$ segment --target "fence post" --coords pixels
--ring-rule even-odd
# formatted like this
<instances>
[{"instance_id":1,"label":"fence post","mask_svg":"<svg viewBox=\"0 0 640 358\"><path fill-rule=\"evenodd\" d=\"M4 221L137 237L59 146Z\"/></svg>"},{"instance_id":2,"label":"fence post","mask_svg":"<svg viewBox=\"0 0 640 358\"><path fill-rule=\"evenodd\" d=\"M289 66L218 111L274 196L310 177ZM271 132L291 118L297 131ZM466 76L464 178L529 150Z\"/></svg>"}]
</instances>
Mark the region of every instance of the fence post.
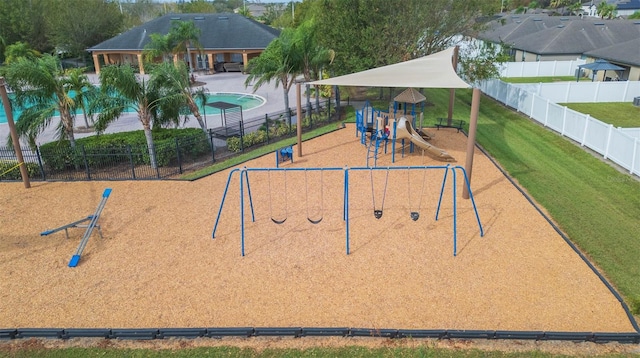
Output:
<instances>
[{"instance_id":1,"label":"fence post","mask_svg":"<svg viewBox=\"0 0 640 358\"><path fill-rule=\"evenodd\" d=\"M131 147L128 143L127 146L127 153L129 157L131 169L132 171L132 177L135 181L136 178L135 169L135 167L132 154Z\"/></svg>"},{"instance_id":2,"label":"fence post","mask_svg":"<svg viewBox=\"0 0 640 358\"><path fill-rule=\"evenodd\" d=\"M268 114L265 113L265 117L266 135L266 139L267 145L270 141L269 136L269 119Z\"/></svg>"},{"instance_id":3,"label":"fence post","mask_svg":"<svg viewBox=\"0 0 640 358\"><path fill-rule=\"evenodd\" d=\"M597 100L599 96L600 84L602 82L598 81L596 83L596 90L594 92L594 97L593 102L598 102Z\"/></svg>"},{"instance_id":4,"label":"fence post","mask_svg":"<svg viewBox=\"0 0 640 358\"><path fill-rule=\"evenodd\" d=\"M239 125L240 139L240 144L241 152L244 152L243 135L242 122L239 122L238 125Z\"/></svg>"},{"instance_id":5,"label":"fence post","mask_svg":"<svg viewBox=\"0 0 640 358\"><path fill-rule=\"evenodd\" d=\"M536 94L532 94L531 109L529 117L532 118L533 118L534 111L535 105Z\"/></svg>"},{"instance_id":6,"label":"fence post","mask_svg":"<svg viewBox=\"0 0 640 358\"><path fill-rule=\"evenodd\" d=\"M182 174L182 167L181 162L180 149L179 142L177 137L174 137L176 152L178 163L179 170L179 174Z\"/></svg>"},{"instance_id":7,"label":"fence post","mask_svg":"<svg viewBox=\"0 0 640 358\"><path fill-rule=\"evenodd\" d=\"M629 82L631 82L627 80L626 82L625 80L625 87L621 101L622 102L624 102L627 96L628 92Z\"/></svg>"},{"instance_id":8,"label":"fence post","mask_svg":"<svg viewBox=\"0 0 640 358\"><path fill-rule=\"evenodd\" d=\"M565 106L563 106L563 119L561 132L562 136L565 136L566 117L567 115L567 107Z\"/></svg>"},{"instance_id":9,"label":"fence post","mask_svg":"<svg viewBox=\"0 0 640 358\"><path fill-rule=\"evenodd\" d=\"M571 91L571 87L573 82L568 82L567 84L567 88L565 96L565 99L564 103L569 103L569 99Z\"/></svg>"},{"instance_id":10,"label":"fence post","mask_svg":"<svg viewBox=\"0 0 640 358\"><path fill-rule=\"evenodd\" d=\"M547 127L549 112L549 105L550 101L548 99L544 99L546 100L546 106L544 122L544 126Z\"/></svg>"},{"instance_id":11,"label":"fence post","mask_svg":"<svg viewBox=\"0 0 640 358\"><path fill-rule=\"evenodd\" d=\"M581 141L581 146L584 146L586 141L586 137L588 128L588 125L590 121L590 116L588 113L585 118L585 125L583 133L583 137Z\"/></svg>"},{"instance_id":12,"label":"fence post","mask_svg":"<svg viewBox=\"0 0 640 358\"><path fill-rule=\"evenodd\" d=\"M209 141L212 157L212 163L215 163L215 148L213 135L211 130L209 129L208 133Z\"/></svg>"},{"instance_id":13,"label":"fence post","mask_svg":"<svg viewBox=\"0 0 640 358\"><path fill-rule=\"evenodd\" d=\"M638 149L638 144L639 140L638 138L634 138L634 144L632 158L630 169L630 174L634 175L636 157Z\"/></svg>"},{"instance_id":14,"label":"fence post","mask_svg":"<svg viewBox=\"0 0 640 358\"><path fill-rule=\"evenodd\" d=\"M87 177L88 180L91 180L91 175L89 166L87 160L86 155L85 148L84 144L81 144L81 149L83 157L83 161L86 169Z\"/></svg>"},{"instance_id":15,"label":"fence post","mask_svg":"<svg viewBox=\"0 0 640 358\"><path fill-rule=\"evenodd\" d=\"M43 182L44 181L46 180L46 175L45 170L41 156L40 149L39 151L39 146L36 146L36 154Z\"/></svg>"},{"instance_id":16,"label":"fence post","mask_svg":"<svg viewBox=\"0 0 640 358\"><path fill-rule=\"evenodd\" d=\"M611 124L609 124L607 136L606 147L605 146L605 151L604 155L603 153L604 159L608 159L608 150L609 152L611 134L613 129L613 125Z\"/></svg>"}]
</instances>

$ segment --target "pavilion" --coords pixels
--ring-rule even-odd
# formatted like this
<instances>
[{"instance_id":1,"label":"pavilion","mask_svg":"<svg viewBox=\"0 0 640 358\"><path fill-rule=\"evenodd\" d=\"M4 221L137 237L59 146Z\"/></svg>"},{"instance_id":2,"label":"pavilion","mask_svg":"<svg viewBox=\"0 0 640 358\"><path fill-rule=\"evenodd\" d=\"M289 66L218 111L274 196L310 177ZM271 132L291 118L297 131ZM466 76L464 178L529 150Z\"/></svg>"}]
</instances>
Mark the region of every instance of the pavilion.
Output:
<instances>
[{"instance_id":1,"label":"pavilion","mask_svg":"<svg viewBox=\"0 0 640 358\"><path fill-rule=\"evenodd\" d=\"M116 64L129 64L138 68L140 73L144 74L143 55L144 48L150 41L150 34L167 34L171 27L171 23L175 21L192 21L200 30L200 37L199 41L201 48L191 47L190 58L184 53L185 61L191 63L196 71L203 71L210 73L225 71L241 71L250 59L259 56L271 41L279 36L280 31L238 14L230 13L215 13L211 14L171 14L160 17L125 32L88 49L92 55L96 73L100 72L101 65ZM179 59L175 53L174 60Z\"/></svg>"}]
</instances>

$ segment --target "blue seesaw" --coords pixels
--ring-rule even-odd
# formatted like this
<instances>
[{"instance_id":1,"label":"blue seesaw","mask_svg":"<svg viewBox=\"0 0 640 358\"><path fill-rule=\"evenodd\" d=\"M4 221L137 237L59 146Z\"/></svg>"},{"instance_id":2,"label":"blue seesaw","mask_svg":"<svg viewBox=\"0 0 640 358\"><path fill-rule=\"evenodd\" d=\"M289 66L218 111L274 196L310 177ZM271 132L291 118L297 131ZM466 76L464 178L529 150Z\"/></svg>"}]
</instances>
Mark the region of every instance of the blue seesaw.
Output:
<instances>
[{"instance_id":1,"label":"blue seesaw","mask_svg":"<svg viewBox=\"0 0 640 358\"><path fill-rule=\"evenodd\" d=\"M99 218L109 196L112 190L111 188L106 188L103 193L102 199L93 215L90 215L83 219L62 226L54 229L45 231L41 233L41 236L45 236L62 230L65 230L66 237L69 238L68 233L68 228L86 228L85 232L81 240L79 245L71 259L67 267L76 267L80 261L81 255L92 233L93 229L97 227L101 238L102 238L102 235L100 227L98 223ZM82 223L89 221L90 222L86 225Z\"/></svg>"}]
</instances>

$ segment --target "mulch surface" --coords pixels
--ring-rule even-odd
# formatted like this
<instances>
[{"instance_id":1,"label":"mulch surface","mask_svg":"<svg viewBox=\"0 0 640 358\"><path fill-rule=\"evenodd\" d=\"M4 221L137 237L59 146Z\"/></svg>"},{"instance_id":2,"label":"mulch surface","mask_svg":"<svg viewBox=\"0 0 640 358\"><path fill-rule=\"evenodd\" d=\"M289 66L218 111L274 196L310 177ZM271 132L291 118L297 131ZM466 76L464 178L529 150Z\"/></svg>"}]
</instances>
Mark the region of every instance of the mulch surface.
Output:
<instances>
[{"instance_id":1,"label":"mulch surface","mask_svg":"<svg viewBox=\"0 0 640 358\"><path fill-rule=\"evenodd\" d=\"M233 175L214 240L211 235L229 170L192 182L170 181L57 182L35 183L28 191L19 183L0 183L0 320L2 328L33 327L91 328L200 327L346 327L422 329L576 331L599 332L634 332L622 306L593 272L524 197L481 152L476 150L471 185L485 234L482 238L470 200L461 199L463 179L457 176L457 256L453 256L453 227L452 178L449 172L438 219L434 220L444 173L442 169L422 171L349 171L349 227L351 255L345 253L346 224L343 219L344 171L248 172L256 221L252 222L249 199L245 197L245 257L241 256L240 204L238 174ZM294 148L294 163L283 163L280 167L365 167L367 153L349 124L346 128L303 143L304 157ZM93 214L106 187L114 188L100 219L104 239L93 233L76 268L66 267L85 230L71 228L69 241L62 232L42 237L39 233ZM465 160L466 137L455 130L439 129L432 144L449 151L461 166ZM391 148L378 159L378 166L437 165L444 164L418 152L402 155L398 144L395 163L390 163ZM250 168L275 167L275 155L271 154L243 164ZM384 205L382 218L373 217L373 200L378 208ZM417 222L410 218L412 210L421 213ZM270 219L287 220L278 226ZM323 220L312 225L307 218Z\"/></svg>"}]
</instances>

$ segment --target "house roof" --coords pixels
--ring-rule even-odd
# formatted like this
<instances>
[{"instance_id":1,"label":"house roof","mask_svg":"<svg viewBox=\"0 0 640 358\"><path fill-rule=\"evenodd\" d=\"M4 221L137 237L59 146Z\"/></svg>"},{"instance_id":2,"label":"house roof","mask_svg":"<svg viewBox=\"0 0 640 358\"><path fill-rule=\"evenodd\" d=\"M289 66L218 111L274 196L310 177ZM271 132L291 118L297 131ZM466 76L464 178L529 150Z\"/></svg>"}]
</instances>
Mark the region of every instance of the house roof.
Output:
<instances>
[{"instance_id":1,"label":"house roof","mask_svg":"<svg viewBox=\"0 0 640 358\"><path fill-rule=\"evenodd\" d=\"M599 58L614 62L632 65L635 66L640 66L640 37L635 39L625 42L606 47L593 50L584 53L584 55L595 58Z\"/></svg>"},{"instance_id":2,"label":"house roof","mask_svg":"<svg viewBox=\"0 0 640 358\"><path fill-rule=\"evenodd\" d=\"M640 10L640 0L618 0L614 2L617 6L617 10Z\"/></svg>"},{"instance_id":3,"label":"house roof","mask_svg":"<svg viewBox=\"0 0 640 358\"><path fill-rule=\"evenodd\" d=\"M555 16L551 17L543 14L537 14L535 15L511 15L503 17L501 20L494 21L491 29L480 34L479 38L486 40L499 43L499 42L510 43L514 40L521 37L557 26L571 20L567 17L559 17Z\"/></svg>"},{"instance_id":4,"label":"house roof","mask_svg":"<svg viewBox=\"0 0 640 358\"><path fill-rule=\"evenodd\" d=\"M143 50L145 46L150 40L149 35L153 33L167 34L170 30L172 21L192 21L201 31L199 42L204 50L264 49L274 39L278 36L280 31L238 14L228 13L217 13L213 14L171 14L160 17L125 32L88 49L88 51Z\"/></svg>"},{"instance_id":5,"label":"house roof","mask_svg":"<svg viewBox=\"0 0 640 358\"><path fill-rule=\"evenodd\" d=\"M640 26L629 20L616 20L582 19L573 21L513 39L509 43L513 48L541 55L566 55L571 54L580 55L588 51L613 45L640 37Z\"/></svg>"}]
</instances>

